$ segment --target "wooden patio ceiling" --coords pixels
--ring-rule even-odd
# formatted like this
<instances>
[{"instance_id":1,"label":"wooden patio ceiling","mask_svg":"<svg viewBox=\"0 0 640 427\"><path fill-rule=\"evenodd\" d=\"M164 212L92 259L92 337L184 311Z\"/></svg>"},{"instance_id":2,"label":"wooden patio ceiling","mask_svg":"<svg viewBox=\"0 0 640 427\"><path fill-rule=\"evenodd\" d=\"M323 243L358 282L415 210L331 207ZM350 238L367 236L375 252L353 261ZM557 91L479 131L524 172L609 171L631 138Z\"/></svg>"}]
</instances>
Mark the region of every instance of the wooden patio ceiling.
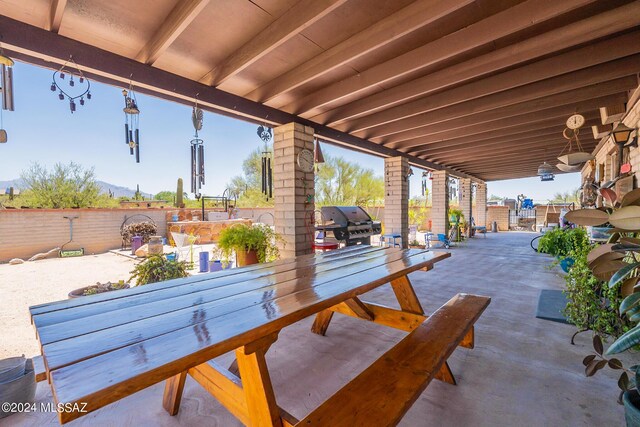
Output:
<instances>
[{"instance_id":1,"label":"wooden patio ceiling","mask_svg":"<svg viewBox=\"0 0 640 427\"><path fill-rule=\"evenodd\" d=\"M205 108L257 122L276 124L294 120L313 126L320 138L384 156L406 155L414 165L435 169L447 168L455 174L489 180L534 176L542 160L553 164L565 141L561 134L566 118L576 111L586 116L588 125L600 124L599 107L620 108L637 86L640 69L640 0L287 0L11 0L0 2L0 33L5 49L19 59L50 66L71 56L97 80L118 84L132 79L142 91L189 104L197 92ZM587 125L579 136L585 149L592 150L598 142Z\"/></svg>"}]
</instances>

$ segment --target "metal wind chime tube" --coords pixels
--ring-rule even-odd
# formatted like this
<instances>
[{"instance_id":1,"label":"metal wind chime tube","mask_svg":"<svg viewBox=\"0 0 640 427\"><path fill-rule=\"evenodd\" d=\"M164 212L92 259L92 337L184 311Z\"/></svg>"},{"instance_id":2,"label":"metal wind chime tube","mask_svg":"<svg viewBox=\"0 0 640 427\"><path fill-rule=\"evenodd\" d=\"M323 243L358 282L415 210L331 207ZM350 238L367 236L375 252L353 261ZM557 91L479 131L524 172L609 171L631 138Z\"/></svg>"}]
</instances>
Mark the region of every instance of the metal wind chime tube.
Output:
<instances>
[{"instance_id":1,"label":"metal wind chime tube","mask_svg":"<svg viewBox=\"0 0 640 427\"><path fill-rule=\"evenodd\" d=\"M194 138L190 141L191 165L191 191L198 199L200 196L201 187L205 184L204 149L204 141L198 137L198 131L202 129L203 123L203 111L197 107L197 97L196 102L192 112L192 121L195 131Z\"/></svg>"},{"instance_id":2,"label":"metal wind chime tube","mask_svg":"<svg viewBox=\"0 0 640 427\"><path fill-rule=\"evenodd\" d=\"M139 146L140 142L139 123L139 117L140 111L137 104L136 96L130 83L128 90L123 88L122 92L125 103L123 110L125 114L125 142L129 147L130 155L135 155L136 163L140 163L140 153Z\"/></svg>"},{"instance_id":3,"label":"metal wind chime tube","mask_svg":"<svg viewBox=\"0 0 640 427\"><path fill-rule=\"evenodd\" d=\"M268 144L272 138L272 129L266 126L259 126L257 130L258 135L265 145L262 152L261 165L261 189L267 200L273 197L273 179L270 152L268 148Z\"/></svg>"}]
</instances>

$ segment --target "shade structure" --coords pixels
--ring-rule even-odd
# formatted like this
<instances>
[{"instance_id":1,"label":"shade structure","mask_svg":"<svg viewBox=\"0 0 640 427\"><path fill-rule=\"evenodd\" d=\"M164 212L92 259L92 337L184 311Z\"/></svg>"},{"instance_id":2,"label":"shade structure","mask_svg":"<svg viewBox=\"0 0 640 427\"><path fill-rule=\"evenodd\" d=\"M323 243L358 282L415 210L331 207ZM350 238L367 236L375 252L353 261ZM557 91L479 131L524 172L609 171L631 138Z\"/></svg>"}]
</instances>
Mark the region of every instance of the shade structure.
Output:
<instances>
[{"instance_id":1,"label":"shade structure","mask_svg":"<svg viewBox=\"0 0 640 427\"><path fill-rule=\"evenodd\" d=\"M26 0L0 3L0 27L7 56L54 68L70 56L95 80L121 85L131 79L139 91L191 105L197 93L204 109L272 126L295 121L313 128L323 141L382 156L407 156L412 164L433 170L447 169L452 175L487 180L535 176L540 162L554 160L545 154L564 127L565 117L579 111L585 118L587 128L600 122L599 108L624 105L638 84L636 76L640 66L640 2L628 0L569 0L561 2L509 0L497 2L462 0L427 1L343 0L274 0L267 2L215 2L207 0L156 0L152 9L143 2L89 0L80 2ZM581 141L586 152L593 150L599 141L587 136Z\"/></svg>"}]
</instances>

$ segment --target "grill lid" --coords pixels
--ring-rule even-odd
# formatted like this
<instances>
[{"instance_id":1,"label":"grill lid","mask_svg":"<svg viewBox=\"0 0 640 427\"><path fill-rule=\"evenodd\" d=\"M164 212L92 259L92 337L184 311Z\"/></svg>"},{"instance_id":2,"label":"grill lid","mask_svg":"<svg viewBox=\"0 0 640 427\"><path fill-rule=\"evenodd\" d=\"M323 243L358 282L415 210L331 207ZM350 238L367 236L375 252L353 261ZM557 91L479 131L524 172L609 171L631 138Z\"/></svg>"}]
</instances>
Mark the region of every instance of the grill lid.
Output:
<instances>
[{"instance_id":1,"label":"grill lid","mask_svg":"<svg viewBox=\"0 0 640 427\"><path fill-rule=\"evenodd\" d=\"M350 225L368 224L372 223L372 219L365 210L357 206L325 206L321 208L322 217L326 221L332 221L337 224L345 226Z\"/></svg>"}]
</instances>

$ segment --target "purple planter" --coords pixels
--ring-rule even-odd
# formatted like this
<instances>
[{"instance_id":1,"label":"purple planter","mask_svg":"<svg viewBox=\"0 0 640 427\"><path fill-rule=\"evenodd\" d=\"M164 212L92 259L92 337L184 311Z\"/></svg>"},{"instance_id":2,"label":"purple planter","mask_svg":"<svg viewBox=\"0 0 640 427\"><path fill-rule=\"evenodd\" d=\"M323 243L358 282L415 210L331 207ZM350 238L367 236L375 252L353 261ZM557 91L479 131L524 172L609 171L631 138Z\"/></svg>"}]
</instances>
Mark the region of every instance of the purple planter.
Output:
<instances>
[{"instance_id":1,"label":"purple planter","mask_svg":"<svg viewBox=\"0 0 640 427\"><path fill-rule=\"evenodd\" d=\"M135 255L136 250L140 248L142 246L142 242L143 240L142 236L133 236L131 239L131 255Z\"/></svg>"}]
</instances>

